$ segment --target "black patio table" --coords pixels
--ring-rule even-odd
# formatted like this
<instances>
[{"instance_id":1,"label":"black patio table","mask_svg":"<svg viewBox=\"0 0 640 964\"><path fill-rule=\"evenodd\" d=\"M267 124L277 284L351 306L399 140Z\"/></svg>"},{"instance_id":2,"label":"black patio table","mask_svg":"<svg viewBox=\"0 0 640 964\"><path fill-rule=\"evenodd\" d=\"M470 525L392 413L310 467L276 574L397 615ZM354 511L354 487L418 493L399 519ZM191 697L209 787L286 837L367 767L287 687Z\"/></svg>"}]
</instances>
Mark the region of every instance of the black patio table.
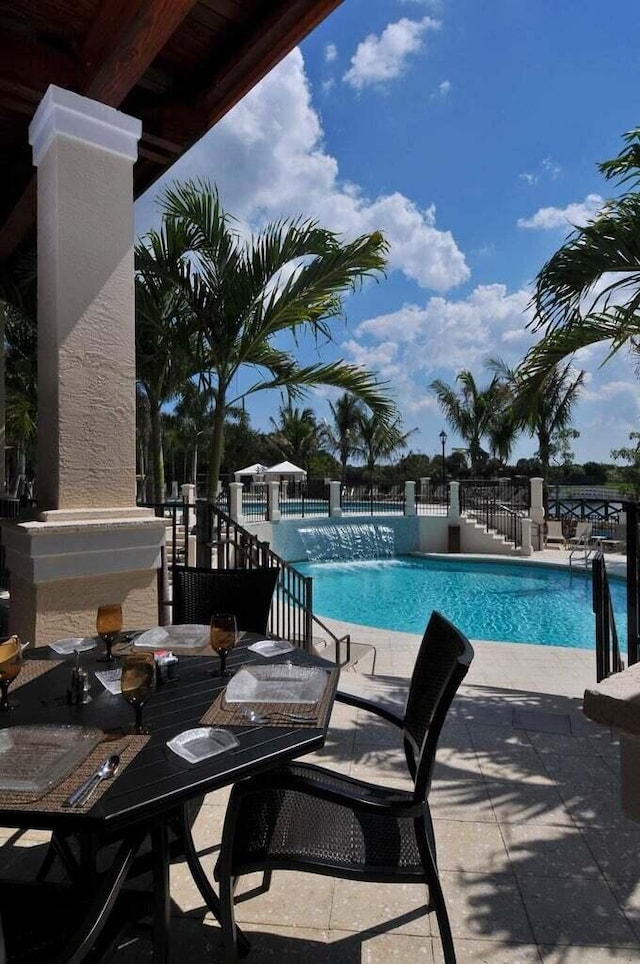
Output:
<instances>
[{"instance_id":1,"label":"black patio table","mask_svg":"<svg viewBox=\"0 0 640 964\"><path fill-rule=\"evenodd\" d=\"M316 725L258 723L232 727L240 746L194 765L187 763L167 748L166 742L180 732L197 725L227 681L210 674L219 662L212 654L180 657L178 680L157 688L144 710L144 722L152 729L147 743L89 809L49 812L19 807L0 807L0 826L24 829L40 828L53 831L61 846L70 834L81 843L81 887L96 888L75 949L78 959L98 937L146 839L151 839L150 866L153 884L153 960L159 964L170 962L169 925L170 913L169 864L176 851L176 840L170 848L170 829L178 831L177 844L209 909L218 917L218 899L197 857L189 828L188 805L203 795L321 747L325 742L329 713ZM70 707L63 701L74 660L68 657L52 669L16 689L12 697L18 704L12 713L0 714L0 727L28 724L79 724L116 732L133 721L133 710L120 695L109 694L92 675L110 665L98 662L99 648L82 654L82 665L90 672L92 701L80 707ZM251 663L266 662L246 647L259 637L247 634L228 658L228 668L232 671ZM290 661L297 665L331 667L327 662L296 647L285 656L271 657L270 663ZM95 854L109 842L120 842L109 873L95 875ZM337 684L337 672L328 672L326 694L331 706ZM58 659L48 648L37 648L30 657ZM110 744L104 744L106 758Z\"/></svg>"}]
</instances>

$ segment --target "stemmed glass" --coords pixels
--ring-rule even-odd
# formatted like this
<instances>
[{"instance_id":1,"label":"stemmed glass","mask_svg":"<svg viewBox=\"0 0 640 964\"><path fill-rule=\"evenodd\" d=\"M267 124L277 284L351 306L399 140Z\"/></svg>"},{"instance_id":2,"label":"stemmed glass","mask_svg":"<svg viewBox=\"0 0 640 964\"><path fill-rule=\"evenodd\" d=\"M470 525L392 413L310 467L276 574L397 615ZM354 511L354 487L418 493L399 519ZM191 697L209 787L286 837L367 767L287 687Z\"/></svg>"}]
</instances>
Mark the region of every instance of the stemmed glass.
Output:
<instances>
[{"instance_id":1,"label":"stemmed glass","mask_svg":"<svg viewBox=\"0 0 640 964\"><path fill-rule=\"evenodd\" d=\"M14 635L0 644L0 686L1 692L0 711L11 711L16 704L8 702L8 689L10 684L20 672L22 667L22 647L18 636Z\"/></svg>"},{"instance_id":2,"label":"stemmed glass","mask_svg":"<svg viewBox=\"0 0 640 964\"><path fill-rule=\"evenodd\" d=\"M235 615L227 613L216 613L211 616L210 633L210 644L215 653L220 657L220 670L212 675L227 677L231 675L226 669L226 660L228 652L235 646L238 633Z\"/></svg>"},{"instance_id":3,"label":"stemmed glass","mask_svg":"<svg viewBox=\"0 0 640 964\"><path fill-rule=\"evenodd\" d=\"M153 653L136 653L125 655L122 659L121 689L123 698L133 706L135 713L135 734L147 734L150 730L142 725L142 711L151 694L155 669Z\"/></svg>"},{"instance_id":4,"label":"stemmed glass","mask_svg":"<svg viewBox=\"0 0 640 964\"><path fill-rule=\"evenodd\" d=\"M112 661L118 658L112 654L112 646L117 639L122 627L122 608L120 604L101 605L98 609L96 624L97 633L104 642L106 646L106 655L100 658L101 661Z\"/></svg>"}]
</instances>

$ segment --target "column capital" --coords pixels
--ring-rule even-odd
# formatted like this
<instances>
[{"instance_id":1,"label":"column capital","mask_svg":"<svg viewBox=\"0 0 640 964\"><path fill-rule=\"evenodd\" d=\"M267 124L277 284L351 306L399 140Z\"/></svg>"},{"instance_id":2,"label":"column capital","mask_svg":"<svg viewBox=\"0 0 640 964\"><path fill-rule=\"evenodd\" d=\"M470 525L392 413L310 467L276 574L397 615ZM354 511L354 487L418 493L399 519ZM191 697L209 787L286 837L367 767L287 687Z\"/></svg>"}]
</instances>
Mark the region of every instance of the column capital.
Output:
<instances>
[{"instance_id":1,"label":"column capital","mask_svg":"<svg viewBox=\"0 0 640 964\"><path fill-rule=\"evenodd\" d=\"M55 85L50 85L38 107L29 127L29 141L33 149L33 163L37 167L56 136L62 135L136 162L138 154L138 144L142 131L141 121L114 108Z\"/></svg>"}]
</instances>

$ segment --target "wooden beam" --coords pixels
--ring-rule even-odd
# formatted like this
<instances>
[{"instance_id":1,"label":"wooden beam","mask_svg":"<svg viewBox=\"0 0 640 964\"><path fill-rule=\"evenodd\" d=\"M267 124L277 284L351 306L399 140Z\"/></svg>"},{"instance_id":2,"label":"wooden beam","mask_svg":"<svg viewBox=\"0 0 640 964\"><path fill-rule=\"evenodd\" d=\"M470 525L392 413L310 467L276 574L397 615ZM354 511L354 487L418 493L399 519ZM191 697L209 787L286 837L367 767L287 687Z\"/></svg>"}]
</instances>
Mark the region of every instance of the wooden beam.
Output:
<instances>
[{"instance_id":1,"label":"wooden beam","mask_svg":"<svg viewBox=\"0 0 640 964\"><path fill-rule=\"evenodd\" d=\"M14 251L34 224L36 215L36 199L37 193L36 188L37 182L34 174L17 203L2 225L0 232L0 260L4 259Z\"/></svg>"},{"instance_id":2,"label":"wooden beam","mask_svg":"<svg viewBox=\"0 0 640 964\"><path fill-rule=\"evenodd\" d=\"M80 54L82 70L82 93L111 106L118 107L136 84L194 6L197 0L104 0L85 38Z\"/></svg>"},{"instance_id":3,"label":"wooden beam","mask_svg":"<svg viewBox=\"0 0 640 964\"><path fill-rule=\"evenodd\" d=\"M77 80L77 62L73 56L47 46L42 43L28 41L15 34L0 33L0 83L8 85L19 85L23 91L28 91L31 99L37 104L51 83L76 90Z\"/></svg>"}]
</instances>

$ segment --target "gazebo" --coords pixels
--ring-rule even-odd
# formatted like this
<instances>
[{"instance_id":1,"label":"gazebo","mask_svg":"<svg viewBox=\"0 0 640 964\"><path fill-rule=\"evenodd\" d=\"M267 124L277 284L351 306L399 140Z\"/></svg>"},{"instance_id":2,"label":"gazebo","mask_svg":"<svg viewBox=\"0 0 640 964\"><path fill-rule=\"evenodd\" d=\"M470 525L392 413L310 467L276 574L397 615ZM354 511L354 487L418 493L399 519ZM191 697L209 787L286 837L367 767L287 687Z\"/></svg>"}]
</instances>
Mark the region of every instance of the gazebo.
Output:
<instances>
[{"instance_id":1,"label":"gazebo","mask_svg":"<svg viewBox=\"0 0 640 964\"><path fill-rule=\"evenodd\" d=\"M249 478L254 482L263 482L267 467L261 463L257 462L243 469L234 472L234 477L235 481L241 481L245 478Z\"/></svg>"},{"instance_id":2,"label":"gazebo","mask_svg":"<svg viewBox=\"0 0 640 964\"><path fill-rule=\"evenodd\" d=\"M0 260L5 262L34 240L37 219L38 291L38 515L32 520L2 526L11 583L10 630L43 644L56 637L93 632L96 608L102 602L122 602L128 625L148 625L157 622L157 571L165 530L163 521L135 505L134 198L144 191L342 1L336 0L101 0L17 0L0 10Z\"/></svg>"},{"instance_id":3,"label":"gazebo","mask_svg":"<svg viewBox=\"0 0 640 964\"><path fill-rule=\"evenodd\" d=\"M288 461L283 461L267 469L264 474L267 481L305 481L308 472Z\"/></svg>"}]
</instances>

